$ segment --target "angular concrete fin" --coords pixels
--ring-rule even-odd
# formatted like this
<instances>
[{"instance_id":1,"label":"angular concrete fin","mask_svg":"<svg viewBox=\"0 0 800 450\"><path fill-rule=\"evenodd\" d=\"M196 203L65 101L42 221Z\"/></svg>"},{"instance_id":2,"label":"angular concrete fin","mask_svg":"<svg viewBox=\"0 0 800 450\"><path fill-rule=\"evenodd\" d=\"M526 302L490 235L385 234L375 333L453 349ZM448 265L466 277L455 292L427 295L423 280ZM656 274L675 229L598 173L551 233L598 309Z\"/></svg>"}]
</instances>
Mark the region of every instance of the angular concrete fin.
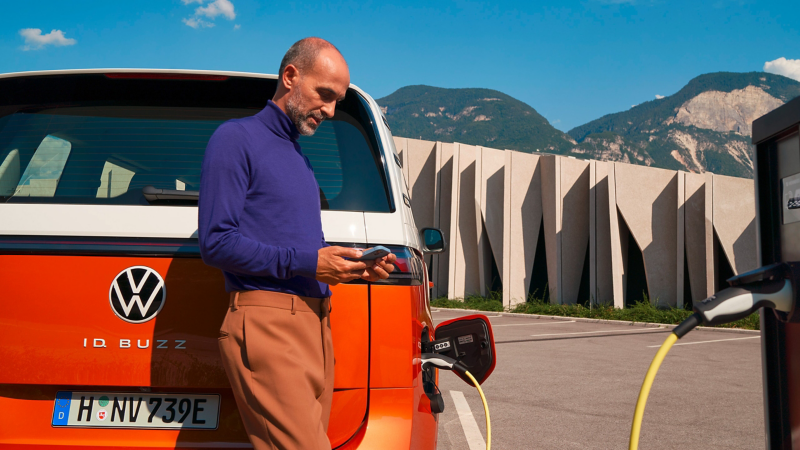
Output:
<instances>
[{"instance_id":1,"label":"angular concrete fin","mask_svg":"<svg viewBox=\"0 0 800 450\"><path fill-rule=\"evenodd\" d=\"M486 260L490 257L491 251L481 212L482 172L482 158L483 148L479 146L475 148L474 174L475 173L473 197L474 207L474 222L476 237L476 260L478 268L478 293L484 296L488 294L487 280L490 276L490 262Z\"/></svg>"},{"instance_id":2,"label":"angular concrete fin","mask_svg":"<svg viewBox=\"0 0 800 450\"><path fill-rule=\"evenodd\" d=\"M560 158L561 162L560 189L561 196L559 200L561 204L561 265L560 295L562 304L573 304L589 300L578 298L586 253L589 248L590 198L590 161L567 158Z\"/></svg>"},{"instance_id":3,"label":"angular concrete fin","mask_svg":"<svg viewBox=\"0 0 800 450\"><path fill-rule=\"evenodd\" d=\"M459 288L456 287L456 274L459 270L458 265L459 256L461 255L459 231L460 229L458 219L460 199L459 198L461 174L460 161L460 156L461 144L454 143L453 149L452 166L452 177L450 207L450 241L449 262L448 285L448 298L453 299L459 297L463 297L463 286Z\"/></svg>"},{"instance_id":4,"label":"angular concrete fin","mask_svg":"<svg viewBox=\"0 0 800 450\"><path fill-rule=\"evenodd\" d=\"M634 165L620 164L615 166L617 205L639 247L642 251L648 286L652 304L676 306L677 266L677 191L678 187L677 172Z\"/></svg>"},{"instance_id":5,"label":"angular concrete fin","mask_svg":"<svg viewBox=\"0 0 800 450\"><path fill-rule=\"evenodd\" d=\"M625 262L627 254L627 235L623 236L623 231L620 225L620 216L617 204L616 191L616 171L617 163L608 163L608 206L612 280L613 296L614 308L624 308L625 304Z\"/></svg>"},{"instance_id":6,"label":"angular concrete fin","mask_svg":"<svg viewBox=\"0 0 800 450\"><path fill-rule=\"evenodd\" d=\"M405 158L408 174L409 191L415 223L418 228L430 227L434 226L435 197L433 194L436 187L436 146L434 142L411 139L407 139Z\"/></svg>"},{"instance_id":7,"label":"angular concrete fin","mask_svg":"<svg viewBox=\"0 0 800 450\"><path fill-rule=\"evenodd\" d=\"M685 255L686 263L688 267L689 279L683 281L690 284L692 302L698 302L706 298L706 279L705 204L706 199L705 190L706 179L704 175L691 173L685 173L684 193L684 221ZM690 299L684 299L685 304Z\"/></svg>"},{"instance_id":8,"label":"angular concrete fin","mask_svg":"<svg viewBox=\"0 0 800 450\"><path fill-rule=\"evenodd\" d=\"M530 287L532 273L542 218L542 179L539 156L507 150L505 154L505 194L504 251L503 279L504 295L504 304L509 307L526 301Z\"/></svg>"},{"instance_id":9,"label":"angular concrete fin","mask_svg":"<svg viewBox=\"0 0 800 450\"><path fill-rule=\"evenodd\" d=\"M757 267L755 215L754 180L717 175L713 176L713 225L721 245L735 274L746 272Z\"/></svg>"},{"instance_id":10,"label":"angular concrete fin","mask_svg":"<svg viewBox=\"0 0 800 450\"><path fill-rule=\"evenodd\" d=\"M621 277L620 275L621 302L619 307L622 308L627 305L628 297L627 299L628 290L629 268L628 261L631 239L630 240L631 234L629 228L624 218L617 207L617 217L620 253L620 263ZM637 249L641 254L641 248ZM616 306L616 296L615 298L615 308ZM635 244L635 239L632 243Z\"/></svg>"},{"instance_id":11,"label":"angular concrete fin","mask_svg":"<svg viewBox=\"0 0 800 450\"><path fill-rule=\"evenodd\" d=\"M561 225L560 164L562 157L548 156L540 156L542 207L544 220L545 240L548 274L548 287L550 294L550 303L561 304L561 269L560 265L561 259L560 251Z\"/></svg>"},{"instance_id":12,"label":"angular concrete fin","mask_svg":"<svg viewBox=\"0 0 800 450\"><path fill-rule=\"evenodd\" d=\"M677 232L676 255L676 308L684 308L684 283L689 281L684 279L685 269L684 265L685 261L685 172L677 172Z\"/></svg>"},{"instance_id":13,"label":"angular concrete fin","mask_svg":"<svg viewBox=\"0 0 800 450\"><path fill-rule=\"evenodd\" d=\"M436 276L434 280L434 292L437 297L449 296L450 256L453 251L453 242L451 224L453 166L454 144L448 143L438 143L437 148L437 174L436 178L437 186L435 191L437 208L435 212L435 226L441 230L448 244L448 250L436 256Z\"/></svg>"},{"instance_id":14,"label":"angular concrete fin","mask_svg":"<svg viewBox=\"0 0 800 450\"><path fill-rule=\"evenodd\" d=\"M714 176L711 172L703 175L705 180L704 187L705 194L704 217L705 227L704 225L705 248L705 263L706 271L705 275L706 283L706 294L703 298L709 297L715 293L717 289L716 282L716 268L714 256L715 245L714 240L713 209L713 196L714 184L713 180Z\"/></svg>"},{"instance_id":15,"label":"angular concrete fin","mask_svg":"<svg viewBox=\"0 0 800 450\"><path fill-rule=\"evenodd\" d=\"M609 172L613 172L613 163L593 161L594 175L592 182L592 191L590 195L594 205L593 211L590 211L590 216L593 220L593 225L590 229L590 247L594 252L594 257L590 259L591 273L595 280L590 287L592 297L595 304L614 304L614 294L611 221L610 211ZM613 202L615 214L614 218L616 222L616 206ZM618 236L618 225L615 229L616 236Z\"/></svg>"},{"instance_id":16,"label":"angular concrete fin","mask_svg":"<svg viewBox=\"0 0 800 450\"><path fill-rule=\"evenodd\" d=\"M480 192L478 197L480 206L481 217L492 249L492 254L499 271L503 273L504 262L503 253L504 207L505 175L506 171L505 164L505 151L482 147L481 177L479 186Z\"/></svg>"},{"instance_id":17,"label":"angular concrete fin","mask_svg":"<svg viewBox=\"0 0 800 450\"><path fill-rule=\"evenodd\" d=\"M449 294L450 298L460 298L467 295L480 293L480 278L478 259L478 239L476 219L477 211L474 198L476 175L476 165L477 147L456 143L453 160L453 184L451 215L451 233L452 238L450 260Z\"/></svg>"}]
</instances>

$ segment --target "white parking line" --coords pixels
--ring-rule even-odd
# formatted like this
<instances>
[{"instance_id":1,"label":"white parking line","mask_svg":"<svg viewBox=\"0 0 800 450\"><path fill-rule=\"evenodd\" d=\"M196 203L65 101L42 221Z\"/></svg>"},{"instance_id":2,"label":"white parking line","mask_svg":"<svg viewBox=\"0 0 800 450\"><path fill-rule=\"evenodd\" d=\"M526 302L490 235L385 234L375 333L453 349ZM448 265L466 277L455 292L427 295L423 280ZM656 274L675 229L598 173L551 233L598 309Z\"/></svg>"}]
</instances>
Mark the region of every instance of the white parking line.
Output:
<instances>
[{"instance_id":1,"label":"white parking line","mask_svg":"<svg viewBox=\"0 0 800 450\"><path fill-rule=\"evenodd\" d=\"M691 342L679 343L673 344L673 346L686 345L709 343L740 340L761 338L758 336L752 336L750 337L734 338L714 340L702 341ZM652 346L647 346L648 348L652 348L661 347L661 345L656 345Z\"/></svg>"},{"instance_id":2,"label":"white parking line","mask_svg":"<svg viewBox=\"0 0 800 450\"><path fill-rule=\"evenodd\" d=\"M451 396L454 403L470 450L486 450L486 444L469 406L462 392L458 391L450 391Z\"/></svg>"},{"instance_id":3,"label":"white parking line","mask_svg":"<svg viewBox=\"0 0 800 450\"><path fill-rule=\"evenodd\" d=\"M630 332L653 331L666 331L663 329L658 328L654 329L637 329L633 330L629 329L625 330L610 330L594 331L584 332L562 333L548 334L544 334L530 335L533 337L550 336L571 335L588 334L599 333L622 332Z\"/></svg>"},{"instance_id":4,"label":"white parking line","mask_svg":"<svg viewBox=\"0 0 800 450\"><path fill-rule=\"evenodd\" d=\"M492 325L492 328L510 326L536 325L559 324L576 323L576 321L551 321L547 322L536 322L528 323L510 324L496 325Z\"/></svg>"}]
</instances>

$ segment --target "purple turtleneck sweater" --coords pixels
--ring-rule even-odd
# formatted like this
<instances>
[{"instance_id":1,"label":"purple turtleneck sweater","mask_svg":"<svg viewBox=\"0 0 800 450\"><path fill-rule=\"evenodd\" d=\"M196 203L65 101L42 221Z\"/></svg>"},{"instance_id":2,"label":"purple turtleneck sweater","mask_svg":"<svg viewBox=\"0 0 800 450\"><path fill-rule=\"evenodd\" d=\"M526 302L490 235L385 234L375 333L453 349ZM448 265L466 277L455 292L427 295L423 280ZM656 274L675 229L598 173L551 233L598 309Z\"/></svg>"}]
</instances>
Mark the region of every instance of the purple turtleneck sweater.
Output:
<instances>
[{"instance_id":1,"label":"purple turtleneck sweater","mask_svg":"<svg viewBox=\"0 0 800 450\"><path fill-rule=\"evenodd\" d=\"M223 271L228 292L243 290L268 290L319 298L330 296L329 285L315 280L319 248L327 246L322 232L319 189L310 162L303 154L297 140L299 133L289 117L270 100L265 108L256 115L224 122L210 138L203 161L200 186L198 233L201 255L204 262Z\"/></svg>"}]
</instances>

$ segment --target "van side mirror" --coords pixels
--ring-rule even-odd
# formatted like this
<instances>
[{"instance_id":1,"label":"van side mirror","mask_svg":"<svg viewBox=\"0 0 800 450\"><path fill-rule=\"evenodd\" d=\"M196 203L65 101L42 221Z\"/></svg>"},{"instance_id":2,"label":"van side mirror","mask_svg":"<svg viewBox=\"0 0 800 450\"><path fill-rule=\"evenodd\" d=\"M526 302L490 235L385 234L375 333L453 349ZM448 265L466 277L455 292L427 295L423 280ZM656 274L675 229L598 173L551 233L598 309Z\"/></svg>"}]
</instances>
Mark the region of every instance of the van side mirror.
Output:
<instances>
[{"instance_id":1,"label":"van side mirror","mask_svg":"<svg viewBox=\"0 0 800 450\"><path fill-rule=\"evenodd\" d=\"M440 253L445 251L447 246L442 231L436 228L423 228L420 232L422 239L423 252L428 253Z\"/></svg>"},{"instance_id":2,"label":"van side mirror","mask_svg":"<svg viewBox=\"0 0 800 450\"><path fill-rule=\"evenodd\" d=\"M445 321L436 327L434 332L435 340L429 343L433 348L434 352L448 356L455 359L465 366L477 381L481 384L487 379L494 369L496 362L496 354L493 336L489 320L485 315L476 314ZM473 383L466 377L454 371L454 373L472 387Z\"/></svg>"}]
</instances>

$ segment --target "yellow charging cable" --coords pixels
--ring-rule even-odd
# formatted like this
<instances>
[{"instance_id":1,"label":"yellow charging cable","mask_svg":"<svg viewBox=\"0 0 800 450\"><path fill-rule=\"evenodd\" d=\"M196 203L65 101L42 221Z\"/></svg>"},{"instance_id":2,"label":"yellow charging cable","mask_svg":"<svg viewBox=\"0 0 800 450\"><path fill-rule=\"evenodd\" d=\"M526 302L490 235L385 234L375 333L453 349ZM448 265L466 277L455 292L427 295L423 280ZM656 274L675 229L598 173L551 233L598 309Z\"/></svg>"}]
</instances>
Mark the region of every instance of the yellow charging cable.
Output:
<instances>
[{"instance_id":1,"label":"yellow charging cable","mask_svg":"<svg viewBox=\"0 0 800 450\"><path fill-rule=\"evenodd\" d=\"M641 387L634 414L630 437L629 450L636 450L638 447L643 416L646 404L653 382L661 364L669 351L673 345L679 338L675 333L671 333L661 346L653 359L647 372Z\"/></svg>"},{"instance_id":2,"label":"yellow charging cable","mask_svg":"<svg viewBox=\"0 0 800 450\"><path fill-rule=\"evenodd\" d=\"M489 411L487 402L479 383L477 381L469 371L465 371L465 373L470 379L474 385L477 389L479 393L483 403L485 413L486 423L487 437L486 450L491 450L491 427Z\"/></svg>"},{"instance_id":3,"label":"yellow charging cable","mask_svg":"<svg viewBox=\"0 0 800 450\"><path fill-rule=\"evenodd\" d=\"M629 446L629 450L637 450L640 437L641 426L646 403L654 380L661 364L675 342L703 322L703 316L696 312L675 327L658 350L649 367L641 387L635 409L631 430Z\"/></svg>"}]
</instances>

